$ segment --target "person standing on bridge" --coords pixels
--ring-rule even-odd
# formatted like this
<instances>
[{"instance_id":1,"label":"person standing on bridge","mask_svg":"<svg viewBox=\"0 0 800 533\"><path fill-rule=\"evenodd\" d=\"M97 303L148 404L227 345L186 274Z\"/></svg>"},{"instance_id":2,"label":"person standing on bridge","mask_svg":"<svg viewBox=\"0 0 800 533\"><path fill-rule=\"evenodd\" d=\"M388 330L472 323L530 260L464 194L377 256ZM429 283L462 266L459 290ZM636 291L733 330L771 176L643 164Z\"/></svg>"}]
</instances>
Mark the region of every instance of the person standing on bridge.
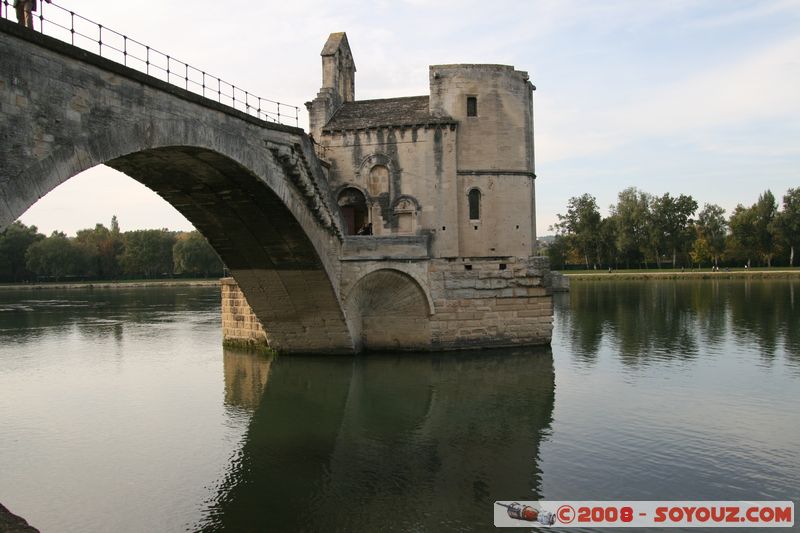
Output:
<instances>
[{"instance_id":1,"label":"person standing on bridge","mask_svg":"<svg viewBox=\"0 0 800 533\"><path fill-rule=\"evenodd\" d=\"M31 29L33 29L33 14L38 8L38 4L37 0L15 0L14 7L15 5L17 19L19 24ZM51 0L45 0L46 2L51 3Z\"/></svg>"}]
</instances>

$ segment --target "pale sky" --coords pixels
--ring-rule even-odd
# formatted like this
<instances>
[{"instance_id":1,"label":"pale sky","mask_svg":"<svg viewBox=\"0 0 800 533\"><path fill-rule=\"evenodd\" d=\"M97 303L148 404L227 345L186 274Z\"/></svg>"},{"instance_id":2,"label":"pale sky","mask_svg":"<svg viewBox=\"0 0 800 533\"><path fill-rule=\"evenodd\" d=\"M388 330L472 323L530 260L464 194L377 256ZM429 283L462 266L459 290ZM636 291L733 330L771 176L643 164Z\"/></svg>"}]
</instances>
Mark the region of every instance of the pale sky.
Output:
<instances>
[{"instance_id":1,"label":"pale sky","mask_svg":"<svg viewBox=\"0 0 800 533\"><path fill-rule=\"evenodd\" d=\"M226 2L205 0L114 2L106 0L53 0L63 6L257 94L301 107L301 126L308 124L303 103L314 98L321 83L320 51L330 31L346 31L357 64L356 99L428 95L428 64L499 62L529 72L534 85L538 233L545 236L571 196L594 194L605 215L621 190L631 185L652 193L692 194L699 204L717 203L730 212L737 203L751 204L769 187L779 200L789 187L800 187L800 0L675 0L655 2L636 0L557 0L472 2L449 0ZM71 233L118 216L122 230L158 227L189 230L192 226L170 206L134 180L105 167L95 167L53 190L20 218L47 233L57 229Z\"/></svg>"}]
</instances>

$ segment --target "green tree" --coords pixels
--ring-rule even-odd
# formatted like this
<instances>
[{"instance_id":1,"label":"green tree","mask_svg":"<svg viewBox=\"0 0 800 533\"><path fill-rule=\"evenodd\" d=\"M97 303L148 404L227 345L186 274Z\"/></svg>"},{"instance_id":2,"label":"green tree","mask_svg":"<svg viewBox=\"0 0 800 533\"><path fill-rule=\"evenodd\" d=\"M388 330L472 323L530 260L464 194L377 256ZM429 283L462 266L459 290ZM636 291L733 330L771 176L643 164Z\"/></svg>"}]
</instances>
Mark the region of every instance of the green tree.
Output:
<instances>
[{"instance_id":1,"label":"green tree","mask_svg":"<svg viewBox=\"0 0 800 533\"><path fill-rule=\"evenodd\" d=\"M796 188L790 188L783 197L783 204L782 209L778 214L775 221L775 231L779 239L786 245L789 250L789 266L794 266L794 261L795 251L800 245L800 187Z\"/></svg>"},{"instance_id":2,"label":"green tree","mask_svg":"<svg viewBox=\"0 0 800 533\"><path fill-rule=\"evenodd\" d=\"M564 235L559 234L547 245L547 254L550 260L550 263L553 269L558 269L559 265L561 269L565 268L567 259L569 252L569 244Z\"/></svg>"},{"instance_id":3,"label":"green tree","mask_svg":"<svg viewBox=\"0 0 800 533\"><path fill-rule=\"evenodd\" d=\"M123 252L123 241L119 231L119 227L116 223L116 217L112 217L112 228L117 228L110 230L101 224L97 224L94 229L78 230L76 241L85 251L87 258L88 275L105 279L116 278L121 272L118 258Z\"/></svg>"},{"instance_id":4,"label":"green tree","mask_svg":"<svg viewBox=\"0 0 800 533\"><path fill-rule=\"evenodd\" d=\"M712 253L711 248L703 233L698 229L697 236L693 243L691 253L690 251L690 256L693 262L698 264L698 267L702 267L704 261L712 258Z\"/></svg>"},{"instance_id":5,"label":"green tree","mask_svg":"<svg viewBox=\"0 0 800 533\"><path fill-rule=\"evenodd\" d=\"M777 212L777 204L773 195L769 189L759 196L758 200L753 207L755 215L756 249L759 254L766 263L768 267L771 267L772 258L774 254L775 238L774 232L775 220Z\"/></svg>"},{"instance_id":6,"label":"green tree","mask_svg":"<svg viewBox=\"0 0 800 533\"><path fill-rule=\"evenodd\" d=\"M664 251L667 247L666 239L666 235L661 218L661 213L657 206L657 198L651 198L646 227L647 243L646 247L652 254L658 268L661 268L661 258Z\"/></svg>"},{"instance_id":7,"label":"green tree","mask_svg":"<svg viewBox=\"0 0 800 533\"><path fill-rule=\"evenodd\" d=\"M757 252L757 245L756 214L753 208L747 208L739 203L731 215L729 221L729 225L731 232L730 242L728 247L734 255L745 260L747 265L751 267L751 259Z\"/></svg>"},{"instance_id":8,"label":"green tree","mask_svg":"<svg viewBox=\"0 0 800 533\"><path fill-rule=\"evenodd\" d=\"M611 265L618 266L619 252L616 244L617 240L618 222L617 217L610 217L602 218L598 230L598 239L597 243L598 249L598 260L602 263L610 267Z\"/></svg>"},{"instance_id":9,"label":"green tree","mask_svg":"<svg viewBox=\"0 0 800 533\"><path fill-rule=\"evenodd\" d=\"M616 247L625 263L627 268L630 268L631 261L637 263L644 259L648 244L648 225L650 217L650 207L651 199L650 195L632 186L619 193L617 205L611 205L611 216L616 219Z\"/></svg>"},{"instance_id":10,"label":"green tree","mask_svg":"<svg viewBox=\"0 0 800 533\"><path fill-rule=\"evenodd\" d=\"M27 226L19 221L15 221L0 234L0 279L15 282L32 279L33 273L26 266L26 253L30 246L46 237L38 232L36 226Z\"/></svg>"},{"instance_id":11,"label":"green tree","mask_svg":"<svg viewBox=\"0 0 800 533\"><path fill-rule=\"evenodd\" d=\"M125 274L132 276L141 276L147 278L155 277L164 274L172 276L173 270L172 249L175 243L175 234L165 229L159 230L137 230L123 233L124 250L120 258L120 263Z\"/></svg>"},{"instance_id":12,"label":"green tree","mask_svg":"<svg viewBox=\"0 0 800 533\"><path fill-rule=\"evenodd\" d=\"M26 266L38 276L53 278L59 280L67 276L80 276L86 273L86 260L83 250L61 232L54 231L50 236L31 245L26 252Z\"/></svg>"},{"instance_id":13,"label":"green tree","mask_svg":"<svg viewBox=\"0 0 800 533\"><path fill-rule=\"evenodd\" d=\"M719 206L714 204L705 204L703 208L698 214L696 225L699 232L698 237L702 237L704 244L707 248L714 265L718 266L719 260L724 252L726 243L727 223L724 216L725 210Z\"/></svg>"},{"instance_id":14,"label":"green tree","mask_svg":"<svg viewBox=\"0 0 800 533\"><path fill-rule=\"evenodd\" d=\"M186 274L201 275L206 278L211 274L218 276L222 275L223 265L217 254L205 238L197 231L180 234L173 248L173 261L176 274Z\"/></svg>"},{"instance_id":15,"label":"green tree","mask_svg":"<svg viewBox=\"0 0 800 533\"><path fill-rule=\"evenodd\" d=\"M660 249L672 251L672 267L676 268L677 253L689 251L695 236L692 227L692 216L697 209L697 203L691 196L681 195L676 198L671 197L668 192L662 196L654 199L651 206L651 220L652 226L651 237L656 253L660 253Z\"/></svg>"},{"instance_id":16,"label":"green tree","mask_svg":"<svg viewBox=\"0 0 800 533\"><path fill-rule=\"evenodd\" d=\"M589 268L589 256L595 263L599 262L599 233L601 218L595 198L587 193L579 197L572 197L568 202L566 215L557 214L559 221L554 227L567 238L570 243L583 258L587 269Z\"/></svg>"}]
</instances>

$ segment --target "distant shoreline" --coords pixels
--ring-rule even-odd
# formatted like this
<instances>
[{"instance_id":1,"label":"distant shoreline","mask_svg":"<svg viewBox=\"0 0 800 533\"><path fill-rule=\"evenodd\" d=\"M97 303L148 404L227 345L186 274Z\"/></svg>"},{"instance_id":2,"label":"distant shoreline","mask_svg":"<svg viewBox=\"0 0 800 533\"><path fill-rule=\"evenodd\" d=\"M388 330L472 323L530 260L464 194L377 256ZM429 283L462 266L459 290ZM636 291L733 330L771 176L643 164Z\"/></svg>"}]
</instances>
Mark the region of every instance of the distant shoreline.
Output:
<instances>
[{"instance_id":1,"label":"distant shoreline","mask_svg":"<svg viewBox=\"0 0 800 533\"><path fill-rule=\"evenodd\" d=\"M800 279L800 268L791 270L744 270L712 272L708 271L629 271L622 270L609 272L605 271L585 272L553 271L560 273L572 281L623 281L657 279L661 280L694 279ZM114 289L137 288L170 287L216 287L220 285L220 279L161 279L154 280L64 282L14 283L0 283L0 291L9 290L84 289Z\"/></svg>"},{"instance_id":2,"label":"distant shoreline","mask_svg":"<svg viewBox=\"0 0 800 533\"><path fill-rule=\"evenodd\" d=\"M800 268L791 270L744 270L712 272L708 271L672 271L662 272L656 271L644 272L614 271L580 272L572 273L562 271L561 273L571 281L615 281L656 279L663 280L688 279L800 279Z\"/></svg>"},{"instance_id":3,"label":"distant shoreline","mask_svg":"<svg viewBox=\"0 0 800 533\"><path fill-rule=\"evenodd\" d=\"M59 289L115 289L138 288L169 287L212 287L221 285L219 279L166 279L162 280L100 281L74 282L52 282L30 283L0 284L0 291L7 290L36 290Z\"/></svg>"}]
</instances>

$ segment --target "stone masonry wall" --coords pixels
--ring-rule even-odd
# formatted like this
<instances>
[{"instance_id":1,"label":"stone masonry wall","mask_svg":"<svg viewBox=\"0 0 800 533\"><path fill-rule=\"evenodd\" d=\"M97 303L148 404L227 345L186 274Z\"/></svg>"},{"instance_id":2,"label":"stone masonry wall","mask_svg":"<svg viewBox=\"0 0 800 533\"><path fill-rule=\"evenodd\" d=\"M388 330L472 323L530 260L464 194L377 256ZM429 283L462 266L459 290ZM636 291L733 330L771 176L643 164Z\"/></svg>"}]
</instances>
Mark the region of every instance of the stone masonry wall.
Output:
<instances>
[{"instance_id":1,"label":"stone masonry wall","mask_svg":"<svg viewBox=\"0 0 800 533\"><path fill-rule=\"evenodd\" d=\"M531 94L533 87L526 72L515 70L512 66L478 64L434 65L429 67L430 92L430 108L433 115L451 117L459 122L457 154L459 172L493 170L534 172L532 106ZM477 107L476 116L467 116L467 97L476 97Z\"/></svg>"},{"instance_id":2,"label":"stone masonry wall","mask_svg":"<svg viewBox=\"0 0 800 533\"><path fill-rule=\"evenodd\" d=\"M241 345L262 346L269 346L269 338L261 323L253 312L244 295L233 278L223 278L221 282L221 307L223 338L225 343Z\"/></svg>"},{"instance_id":3,"label":"stone masonry wall","mask_svg":"<svg viewBox=\"0 0 800 533\"><path fill-rule=\"evenodd\" d=\"M419 202L421 208L416 214L416 229L437 232L432 244L434 256L454 257L458 255L458 198L455 154L457 133L448 126L439 125L435 127L420 126L406 127L383 127L363 130L326 133L321 142L328 145L324 156L331 163L330 184L332 190L337 191L346 186L356 186L365 194L369 208L372 212L373 232L377 235L395 234L399 231L397 219L392 209L396 200L404 196L411 196ZM388 171L387 182L378 184L371 182L370 172L376 165L386 167Z\"/></svg>"},{"instance_id":4,"label":"stone masonry wall","mask_svg":"<svg viewBox=\"0 0 800 533\"><path fill-rule=\"evenodd\" d=\"M552 295L549 286L549 266L547 258L541 257L524 258L462 259L453 261L443 260L432 261L429 267L430 288L436 311L431 318L432 348L437 349L522 345L541 345L550 343L553 325Z\"/></svg>"}]
</instances>

